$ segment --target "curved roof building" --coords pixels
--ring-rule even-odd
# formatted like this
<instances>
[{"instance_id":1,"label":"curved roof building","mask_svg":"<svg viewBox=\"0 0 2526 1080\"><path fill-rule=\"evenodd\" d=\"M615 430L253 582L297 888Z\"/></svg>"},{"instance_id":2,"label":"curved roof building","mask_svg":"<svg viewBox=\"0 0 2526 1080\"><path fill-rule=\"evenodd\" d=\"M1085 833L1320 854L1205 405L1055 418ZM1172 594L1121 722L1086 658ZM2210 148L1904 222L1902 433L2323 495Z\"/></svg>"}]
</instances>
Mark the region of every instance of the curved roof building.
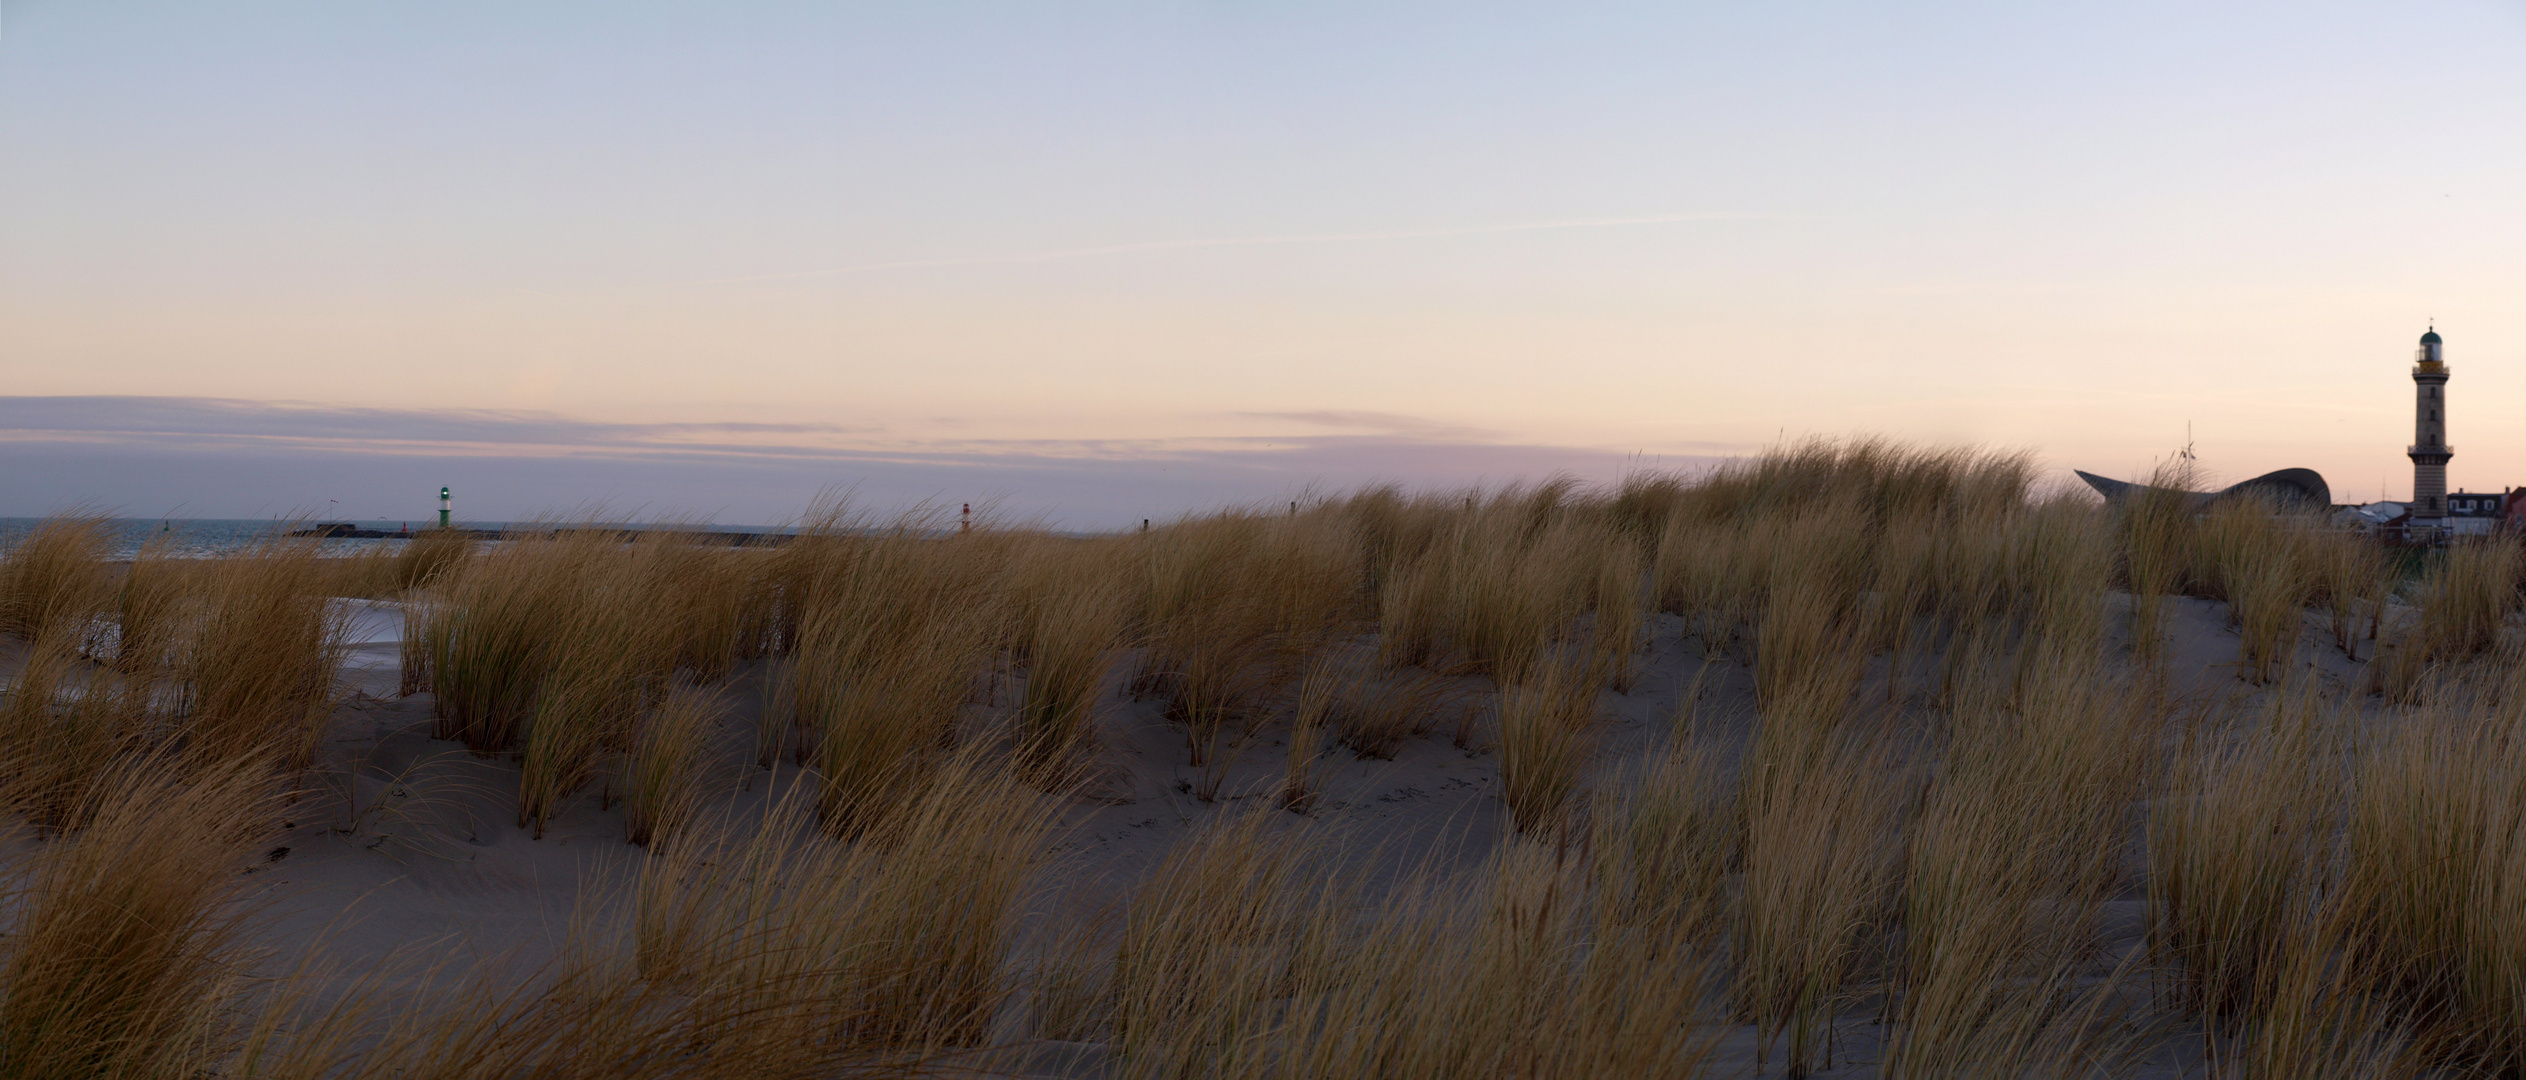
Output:
<instances>
[{"instance_id":1,"label":"curved roof building","mask_svg":"<svg viewBox=\"0 0 2526 1080\"><path fill-rule=\"evenodd\" d=\"M2322 511L2331 505L2329 486L2321 475L2309 468L2287 468L2264 474L2213 492L2179 492L2195 501L2197 507L2204 508L2221 501L2249 495L2258 496L2284 509L2302 511ZM2116 480L2079 470L2073 470L2083 481L2111 502L2153 489L2149 486Z\"/></svg>"}]
</instances>

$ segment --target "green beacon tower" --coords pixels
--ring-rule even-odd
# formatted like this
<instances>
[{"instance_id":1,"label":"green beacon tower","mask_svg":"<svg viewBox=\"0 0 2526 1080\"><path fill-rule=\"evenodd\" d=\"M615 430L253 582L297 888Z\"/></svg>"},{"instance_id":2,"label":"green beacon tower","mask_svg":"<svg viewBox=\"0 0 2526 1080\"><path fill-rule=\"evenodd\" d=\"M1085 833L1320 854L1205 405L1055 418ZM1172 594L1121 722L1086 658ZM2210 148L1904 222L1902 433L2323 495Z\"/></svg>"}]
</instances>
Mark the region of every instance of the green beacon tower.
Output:
<instances>
[{"instance_id":1,"label":"green beacon tower","mask_svg":"<svg viewBox=\"0 0 2526 1080\"><path fill-rule=\"evenodd\" d=\"M451 495L448 487L442 486L439 496L439 528L446 529L451 528Z\"/></svg>"}]
</instances>

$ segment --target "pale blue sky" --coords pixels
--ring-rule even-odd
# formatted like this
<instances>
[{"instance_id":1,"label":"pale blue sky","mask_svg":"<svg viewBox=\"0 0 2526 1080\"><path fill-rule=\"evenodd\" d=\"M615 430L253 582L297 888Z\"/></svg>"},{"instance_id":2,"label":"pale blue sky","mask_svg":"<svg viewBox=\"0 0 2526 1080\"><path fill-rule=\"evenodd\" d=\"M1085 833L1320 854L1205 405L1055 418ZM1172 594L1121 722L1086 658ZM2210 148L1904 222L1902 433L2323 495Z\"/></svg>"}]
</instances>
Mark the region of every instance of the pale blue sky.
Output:
<instances>
[{"instance_id":1,"label":"pale blue sky","mask_svg":"<svg viewBox=\"0 0 2526 1080\"><path fill-rule=\"evenodd\" d=\"M126 422L92 423L98 405L10 407L1 448L0 513L33 513L78 496L159 514L164 476L208 470L216 515L338 499L392 517L417 462L472 480L487 518L601 498L764 521L792 512L819 483L858 484L880 498L993 496L1087 525L1375 474L1436 481L1745 451L1786 435L1866 432L2033 447L2052 465L2129 473L2193 434L2207 463L2235 477L2298 463L2324 470L2343 499L2407 493L2411 343L2432 316L2449 339L2454 484L2526 484L2526 314L2526 4L1525 5L109 4L0 0L0 394L238 399L217 408L130 403ZM291 424L394 410L373 442ZM1157 490L1140 478L1153 461L1202 462L1204 481ZM494 439L450 409L503 413ZM251 436L201 417L257 416Z\"/></svg>"}]
</instances>

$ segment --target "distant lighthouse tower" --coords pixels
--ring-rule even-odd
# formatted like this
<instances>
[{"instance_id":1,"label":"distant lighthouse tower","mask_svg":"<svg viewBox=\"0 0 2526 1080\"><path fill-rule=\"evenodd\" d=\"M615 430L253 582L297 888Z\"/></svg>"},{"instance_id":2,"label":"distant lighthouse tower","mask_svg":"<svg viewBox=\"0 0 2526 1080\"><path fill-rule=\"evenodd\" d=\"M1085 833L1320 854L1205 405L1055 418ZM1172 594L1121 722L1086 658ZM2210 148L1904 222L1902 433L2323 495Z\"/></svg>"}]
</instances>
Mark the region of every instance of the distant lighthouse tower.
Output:
<instances>
[{"instance_id":1,"label":"distant lighthouse tower","mask_svg":"<svg viewBox=\"0 0 2526 1080\"><path fill-rule=\"evenodd\" d=\"M2414 465L2414 488L2410 514L2412 528L2444 529L2446 515L2446 466L2454 453L2446 441L2444 389L2451 376L2444 362L2442 340L2432 326L2421 338L2412 377L2416 384L2416 439L2407 453Z\"/></svg>"}]
</instances>

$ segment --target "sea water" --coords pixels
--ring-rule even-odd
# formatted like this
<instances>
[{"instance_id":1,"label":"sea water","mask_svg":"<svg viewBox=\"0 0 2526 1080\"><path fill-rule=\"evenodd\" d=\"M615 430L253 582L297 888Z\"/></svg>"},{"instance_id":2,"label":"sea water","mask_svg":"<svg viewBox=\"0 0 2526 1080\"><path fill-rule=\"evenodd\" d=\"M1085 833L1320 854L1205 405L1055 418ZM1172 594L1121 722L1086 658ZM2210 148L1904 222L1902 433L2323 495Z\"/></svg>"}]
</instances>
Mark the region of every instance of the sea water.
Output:
<instances>
[{"instance_id":1,"label":"sea water","mask_svg":"<svg viewBox=\"0 0 2526 1080\"><path fill-rule=\"evenodd\" d=\"M314 522L246 519L148 519L116 518L105 522L109 533L108 558L131 559L145 546L154 543L167 555L174 557L212 557L237 552L291 531L312 526ZM407 541L399 538L381 539L327 539L315 541L319 555L346 556L367 554L381 549L398 552ZM7 551L44 519L34 518L0 518L0 551ZM359 528L395 531L405 527L406 522L353 522ZM475 527L499 528L496 524Z\"/></svg>"},{"instance_id":2,"label":"sea water","mask_svg":"<svg viewBox=\"0 0 2526 1080\"><path fill-rule=\"evenodd\" d=\"M313 520L239 519L150 519L108 518L108 559L130 559L153 542L167 556L192 558L215 557L245 550L269 539L321 524ZM302 541L314 544L320 556L356 556L381 551L398 553L409 541L402 537L377 538L330 538ZM392 533L434 526L434 520L343 521L336 519L322 524L348 524L360 529ZM4 554L44 518L0 518L0 554ZM781 533L782 527L674 524L654 527L674 529L701 529L721 533ZM469 530L497 531L513 527L552 528L555 523L468 522L458 524ZM650 526L617 523L603 527L638 530Z\"/></svg>"}]
</instances>

